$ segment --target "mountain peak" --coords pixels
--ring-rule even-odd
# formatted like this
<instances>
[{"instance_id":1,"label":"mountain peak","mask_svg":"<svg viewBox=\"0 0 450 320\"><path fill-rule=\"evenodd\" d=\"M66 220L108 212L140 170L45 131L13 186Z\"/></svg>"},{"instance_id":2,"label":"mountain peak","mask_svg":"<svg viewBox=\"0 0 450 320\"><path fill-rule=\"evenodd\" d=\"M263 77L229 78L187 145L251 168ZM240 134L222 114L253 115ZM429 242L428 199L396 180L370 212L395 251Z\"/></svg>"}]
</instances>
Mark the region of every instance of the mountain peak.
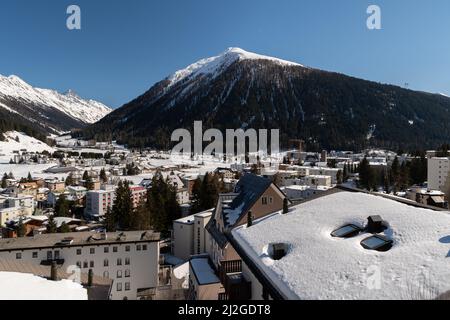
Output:
<instances>
[{"instance_id":1,"label":"mountain peak","mask_svg":"<svg viewBox=\"0 0 450 320\"><path fill-rule=\"evenodd\" d=\"M272 57L249 52L237 47L230 47L225 51L217 56L202 59L190 65L184 69L178 71L168 78L170 82L169 87L173 86L181 81L201 75L210 75L214 78L235 62L245 60L264 60L273 62L285 66L291 66L304 67L300 64L296 63Z\"/></svg>"}]
</instances>

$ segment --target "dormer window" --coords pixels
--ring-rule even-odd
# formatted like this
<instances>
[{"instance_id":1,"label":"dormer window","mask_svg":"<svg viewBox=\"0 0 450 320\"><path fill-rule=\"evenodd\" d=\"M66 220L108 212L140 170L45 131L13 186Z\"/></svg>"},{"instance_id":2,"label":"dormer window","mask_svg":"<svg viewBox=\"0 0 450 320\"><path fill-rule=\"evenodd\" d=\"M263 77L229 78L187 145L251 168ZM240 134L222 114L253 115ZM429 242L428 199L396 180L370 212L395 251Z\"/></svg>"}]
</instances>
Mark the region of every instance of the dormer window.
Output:
<instances>
[{"instance_id":1,"label":"dormer window","mask_svg":"<svg viewBox=\"0 0 450 320\"><path fill-rule=\"evenodd\" d=\"M348 224L332 232L331 235L332 237L345 238L350 238L355 236L359 234L362 230L361 228L357 226L352 224Z\"/></svg>"}]
</instances>

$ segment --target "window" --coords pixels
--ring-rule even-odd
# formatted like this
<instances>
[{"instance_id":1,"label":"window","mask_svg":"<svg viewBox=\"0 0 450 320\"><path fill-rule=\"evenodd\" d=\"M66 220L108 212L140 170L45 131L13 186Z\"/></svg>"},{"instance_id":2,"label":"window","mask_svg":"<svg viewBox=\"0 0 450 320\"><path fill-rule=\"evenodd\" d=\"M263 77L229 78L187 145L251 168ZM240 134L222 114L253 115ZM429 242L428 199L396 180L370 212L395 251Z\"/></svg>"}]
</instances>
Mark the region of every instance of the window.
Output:
<instances>
[{"instance_id":1,"label":"window","mask_svg":"<svg viewBox=\"0 0 450 320\"><path fill-rule=\"evenodd\" d=\"M118 252L118 247L113 247L113 252L116 253Z\"/></svg>"},{"instance_id":2,"label":"window","mask_svg":"<svg viewBox=\"0 0 450 320\"><path fill-rule=\"evenodd\" d=\"M130 250L130 246L126 246L125 249L126 252L129 252Z\"/></svg>"},{"instance_id":3,"label":"window","mask_svg":"<svg viewBox=\"0 0 450 320\"><path fill-rule=\"evenodd\" d=\"M81 255L82 253L82 249L77 249L76 253L77 255Z\"/></svg>"},{"instance_id":4,"label":"window","mask_svg":"<svg viewBox=\"0 0 450 320\"><path fill-rule=\"evenodd\" d=\"M47 260L52 260L53 259L53 255L52 251L47 251Z\"/></svg>"},{"instance_id":5,"label":"window","mask_svg":"<svg viewBox=\"0 0 450 320\"><path fill-rule=\"evenodd\" d=\"M117 266L121 266L122 264L122 260L123 259L119 258L117 260Z\"/></svg>"},{"instance_id":6,"label":"window","mask_svg":"<svg viewBox=\"0 0 450 320\"><path fill-rule=\"evenodd\" d=\"M59 252L58 250L54 252L54 258L57 259L55 260L60 259L60 250Z\"/></svg>"},{"instance_id":7,"label":"window","mask_svg":"<svg viewBox=\"0 0 450 320\"><path fill-rule=\"evenodd\" d=\"M90 268L94 268L94 261L90 261Z\"/></svg>"},{"instance_id":8,"label":"window","mask_svg":"<svg viewBox=\"0 0 450 320\"><path fill-rule=\"evenodd\" d=\"M269 203L272 204L273 202L273 198L271 197L269 197Z\"/></svg>"},{"instance_id":9,"label":"window","mask_svg":"<svg viewBox=\"0 0 450 320\"><path fill-rule=\"evenodd\" d=\"M36 259L37 257L38 259L38 252L33 252L32 254L32 258Z\"/></svg>"},{"instance_id":10,"label":"window","mask_svg":"<svg viewBox=\"0 0 450 320\"><path fill-rule=\"evenodd\" d=\"M117 283L117 291L122 291L122 283Z\"/></svg>"},{"instance_id":11,"label":"window","mask_svg":"<svg viewBox=\"0 0 450 320\"><path fill-rule=\"evenodd\" d=\"M82 267L81 261L77 261L76 264L77 267L80 268L81 268L81 265Z\"/></svg>"},{"instance_id":12,"label":"window","mask_svg":"<svg viewBox=\"0 0 450 320\"><path fill-rule=\"evenodd\" d=\"M86 260L83 264L83 268L88 268L88 263Z\"/></svg>"},{"instance_id":13,"label":"window","mask_svg":"<svg viewBox=\"0 0 450 320\"><path fill-rule=\"evenodd\" d=\"M366 249L371 250L381 251L382 252L387 251L391 249L393 244L393 241L389 239L384 236L379 235L375 235L365 239L361 241L361 245Z\"/></svg>"},{"instance_id":14,"label":"window","mask_svg":"<svg viewBox=\"0 0 450 320\"><path fill-rule=\"evenodd\" d=\"M109 262L108 259L105 259L104 262L104 267L108 267L109 266Z\"/></svg>"},{"instance_id":15,"label":"window","mask_svg":"<svg viewBox=\"0 0 450 320\"><path fill-rule=\"evenodd\" d=\"M143 245L143 251L147 251L147 245Z\"/></svg>"},{"instance_id":16,"label":"window","mask_svg":"<svg viewBox=\"0 0 450 320\"><path fill-rule=\"evenodd\" d=\"M141 251L141 245L137 245L137 248L136 246L137 251Z\"/></svg>"},{"instance_id":17,"label":"window","mask_svg":"<svg viewBox=\"0 0 450 320\"><path fill-rule=\"evenodd\" d=\"M125 265L130 265L130 258L126 258L125 261Z\"/></svg>"},{"instance_id":18,"label":"window","mask_svg":"<svg viewBox=\"0 0 450 320\"><path fill-rule=\"evenodd\" d=\"M125 291L130 291L130 283L128 282L126 283L125 284Z\"/></svg>"},{"instance_id":19,"label":"window","mask_svg":"<svg viewBox=\"0 0 450 320\"><path fill-rule=\"evenodd\" d=\"M109 247L104 247L104 253L109 253Z\"/></svg>"},{"instance_id":20,"label":"window","mask_svg":"<svg viewBox=\"0 0 450 320\"><path fill-rule=\"evenodd\" d=\"M267 197L263 197L262 200L262 205L267 205L268 204L268 200Z\"/></svg>"},{"instance_id":21,"label":"window","mask_svg":"<svg viewBox=\"0 0 450 320\"><path fill-rule=\"evenodd\" d=\"M123 271L119 270L117 272L117 278L122 278L122 272Z\"/></svg>"},{"instance_id":22,"label":"window","mask_svg":"<svg viewBox=\"0 0 450 320\"><path fill-rule=\"evenodd\" d=\"M355 236L360 233L361 229L361 228L355 225L351 224L344 226L332 232L331 235L332 237L345 238L349 238Z\"/></svg>"},{"instance_id":23,"label":"window","mask_svg":"<svg viewBox=\"0 0 450 320\"><path fill-rule=\"evenodd\" d=\"M16 259L19 259L17 260L22 259L22 253L16 253Z\"/></svg>"},{"instance_id":24,"label":"window","mask_svg":"<svg viewBox=\"0 0 450 320\"><path fill-rule=\"evenodd\" d=\"M125 277L128 278L130 277L130 270L128 269L126 270L125 271Z\"/></svg>"},{"instance_id":25,"label":"window","mask_svg":"<svg viewBox=\"0 0 450 320\"><path fill-rule=\"evenodd\" d=\"M90 254L95 254L95 248L90 248Z\"/></svg>"},{"instance_id":26,"label":"window","mask_svg":"<svg viewBox=\"0 0 450 320\"><path fill-rule=\"evenodd\" d=\"M103 277L105 278L109 278L109 272L108 271L104 271L103 273Z\"/></svg>"}]
</instances>

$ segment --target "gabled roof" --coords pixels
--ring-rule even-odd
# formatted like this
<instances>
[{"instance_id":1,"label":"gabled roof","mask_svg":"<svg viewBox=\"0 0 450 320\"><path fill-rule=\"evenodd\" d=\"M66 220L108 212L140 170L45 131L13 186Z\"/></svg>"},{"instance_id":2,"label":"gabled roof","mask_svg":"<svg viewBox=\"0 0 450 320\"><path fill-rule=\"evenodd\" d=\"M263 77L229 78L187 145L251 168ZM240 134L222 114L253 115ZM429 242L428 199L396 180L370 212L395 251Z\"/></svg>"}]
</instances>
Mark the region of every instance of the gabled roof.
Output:
<instances>
[{"instance_id":1,"label":"gabled roof","mask_svg":"<svg viewBox=\"0 0 450 320\"><path fill-rule=\"evenodd\" d=\"M270 186L273 182L271 180L252 174L245 174L239 181L236 186L235 191L238 195L228 206L223 208L222 215L223 220L226 227L232 226L239 221L243 214L247 212Z\"/></svg>"}]
</instances>

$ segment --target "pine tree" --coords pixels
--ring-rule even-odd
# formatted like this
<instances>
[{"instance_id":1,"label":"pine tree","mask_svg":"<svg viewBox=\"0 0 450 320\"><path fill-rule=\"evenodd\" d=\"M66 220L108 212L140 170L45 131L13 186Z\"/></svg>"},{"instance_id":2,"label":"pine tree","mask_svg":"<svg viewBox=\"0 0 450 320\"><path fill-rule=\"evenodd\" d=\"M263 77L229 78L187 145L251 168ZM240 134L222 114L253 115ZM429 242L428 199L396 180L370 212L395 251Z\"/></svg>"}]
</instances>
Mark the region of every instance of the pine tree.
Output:
<instances>
[{"instance_id":1,"label":"pine tree","mask_svg":"<svg viewBox=\"0 0 450 320\"><path fill-rule=\"evenodd\" d=\"M337 184L340 185L343 183L343 177L342 170L339 170L336 175Z\"/></svg>"},{"instance_id":2,"label":"pine tree","mask_svg":"<svg viewBox=\"0 0 450 320\"><path fill-rule=\"evenodd\" d=\"M89 175L87 171L84 171L82 178L82 179L86 181L87 180L89 179Z\"/></svg>"},{"instance_id":3,"label":"pine tree","mask_svg":"<svg viewBox=\"0 0 450 320\"><path fill-rule=\"evenodd\" d=\"M105 169L103 167L100 172L100 179L103 183L107 183L108 181L108 180Z\"/></svg>"},{"instance_id":4,"label":"pine tree","mask_svg":"<svg viewBox=\"0 0 450 320\"><path fill-rule=\"evenodd\" d=\"M67 200L65 195L63 194L61 194L56 202L55 207L55 217L68 217L70 216L70 212L69 203Z\"/></svg>"},{"instance_id":5,"label":"pine tree","mask_svg":"<svg viewBox=\"0 0 450 320\"><path fill-rule=\"evenodd\" d=\"M168 235L172 225L173 221L181 217L181 210L177 200L177 193L176 188L163 179L162 176L157 177L155 176L153 180L152 185L148 192L147 203L150 216L150 222L153 230L160 232L164 235Z\"/></svg>"},{"instance_id":6,"label":"pine tree","mask_svg":"<svg viewBox=\"0 0 450 320\"><path fill-rule=\"evenodd\" d=\"M17 235L17 237L21 238L26 236L26 232L27 230L23 222L23 218L20 218L16 229Z\"/></svg>"},{"instance_id":7,"label":"pine tree","mask_svg":"<svg viewBox=\"0 0 450 320\"><path fill-rule=\"evenodd\" d=\"M15 179L15 178L12 172L11 171L8 175L8 178L11 179Z\"/></svg>"},{"instance_id":8,"label":"pine tree","mask_svg":"<svg viewBox=\"0 0 450 320\"><path fill-rule=\"evenodd\" d=\"M2 178L1 183L1 188L5 189L7 187L7 183L8 175L5 173Z\"/></svg>"},{"instance_id":9,"label":"pine tree","mask_svg":"<svg viewBox=\"0 0 450 320\"><path fill-rule=\"evenodd\" d=\"M370 164L366 157L364 157L359 166L359 183L361 187L366 189L370 191L371 190L376 188L375 177L373 170L370 166Z\"/></svg>"},{"instance_id":10,"label":"pine tree","mask_svg":"<svg viewBox=\"0 0 450 320\"><path fill-rule=\"evenodd\" d=\"M202 189L201 191L202 184L202 180L199 178L197 178L192 188L192 195L191 208L190 210L191 214L195 214L203 211L201 200L201 195Z\"/></svg>"},{"instance_id":11,"label":"pine tree","mask_svg":"<svg viewBox=\"0 0 450 320\"><path fill-rule=\"evenodd\" d=\"M47 225L47 233L51 234L56 233L57 233L57 226L53 216L50 216Z\"/></svg>"},{"instance_id":12,"label":"pine tree","mask_svg":"<svg viewBox=\"0 0 450 320\"><path fill-rule=\"evenodd\" d=\"M288 200L289 199L285 198L283 200L283 214L287 214L289 211L288 204Z\"/></svg>"},{"instance_id":13,"label":"pine tree","mask_svg":"<svg viewBox=\"0 0 450 320\"><path fill-rule=\"evenodd\" d=\"M110 206L109 205L105 214L105 227L107 232L116 232L117 230L116 225L116 221L113 214L112 210Z\"/></svg>"},{"instance_id":14,"label":"pine tree","mask_svg":"<svg viewBox=\"0 0 450 320\"><path fill-rule=\"evenodd\" d=\"M344 165L343 176L343 182L347 182L349 177L348 164L346 164Z\"/></svg>"},{"instance_id":15,"label":"pine tree","mask_svg":"<svg viewBox=\"0 0 450 320\"><path fill-rule=\"evenodd\" d=\"M88 177L85 181L85 185L88 190L94 190L95 186L95 185L91 177Z\"/></svg>"},{"instance_id":16,"label":"pine tree","mask_svg":"<svg viewBox=\"0 0 450 320\"><path fill-rule=\"evenodd\" d=\"M400 178L400 166L398 157L396 156L391 166L390 173L390 185L394 187L393 188L394 193L398 191L398 187Z\"/></svg>"},{"instance_id":17,"label":"pine tree","mask_svg":"<svg viewBox=\"0 0 450 320\"><path fill-rule=\"evenodd\" d=\"M27 182L32 182L33 180L33 179L30 172L29 171L27 178Z\"/></svg>"},{"instance_id":18,"label":"pine tree","mask_svg":"<svg viewBox=\"0 0 450 320\"><path fill-rule=\"evenodd\" d=\"M117 188L116 193L116 199L113 206L112 210L112 214L114 218L114 220L117 224L120 230L129 230L130 228L131 216L133 212L132 193L128 183L130 182L126 181L124 182L120 181Z\"/></svg>"},{"instance_id":19,"label":"pine tree","mask_svg":"<svg viewBox=\"0 0 450 320\"><path fill-rule=\"evenodd\" d=\"M65 181L65 185L67 186L71 186L75 184L74 182L73 175L74 174L70 173L69 174L67 177Z\"/></svg>"},{"instance_id":20,"label":"pine tree","mask_svg":"<svg viewBox=\"0 0 450 320\"><path fill-rule=\"evenodd\" d=\"M60 227L59 232L60 233L70 233L71 231L70 227L64 222L63 222Z\"/></svg>"}]
</instances>

